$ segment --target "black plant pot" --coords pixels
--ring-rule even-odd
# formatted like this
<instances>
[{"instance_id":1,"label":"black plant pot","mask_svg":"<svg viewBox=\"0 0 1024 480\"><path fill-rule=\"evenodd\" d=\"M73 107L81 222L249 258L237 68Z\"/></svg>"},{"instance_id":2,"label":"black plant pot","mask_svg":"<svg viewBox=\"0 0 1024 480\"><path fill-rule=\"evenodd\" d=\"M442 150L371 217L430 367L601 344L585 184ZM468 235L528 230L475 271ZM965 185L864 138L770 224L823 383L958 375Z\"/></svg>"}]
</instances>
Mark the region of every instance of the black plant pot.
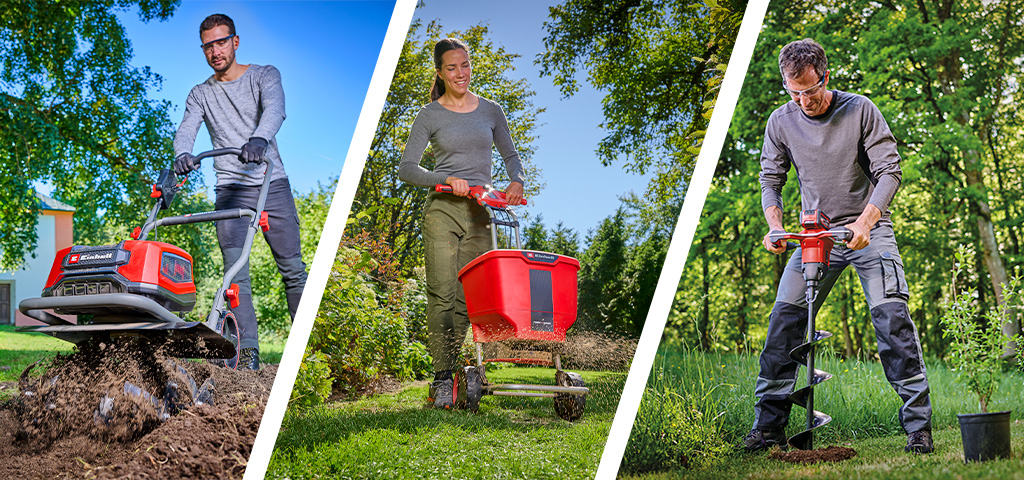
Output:
<instances>
[{"instance_id":1,"label":"black plant pot","mask_svg":"<svg viewBox=\"0 0 1024 480\"><path fill-rule=\"evenodd\" d=\"M984 461L999 458L1009 458L1011 454L1010 435L1010 411L999 412L958 415L964 451L965 461Z\"/></svg>"}]
</instances>

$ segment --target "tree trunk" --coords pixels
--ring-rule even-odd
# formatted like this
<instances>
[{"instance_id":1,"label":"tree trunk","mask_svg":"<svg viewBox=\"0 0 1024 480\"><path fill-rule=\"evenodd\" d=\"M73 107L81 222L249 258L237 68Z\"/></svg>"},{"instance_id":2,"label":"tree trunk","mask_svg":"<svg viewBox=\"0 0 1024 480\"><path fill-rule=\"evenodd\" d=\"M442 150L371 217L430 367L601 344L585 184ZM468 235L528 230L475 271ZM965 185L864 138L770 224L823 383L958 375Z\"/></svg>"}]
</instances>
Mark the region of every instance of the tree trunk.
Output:
<instances>
[{"instance_id":1,"label":"tree trunk","mask_svg":"<svg viewBox=\"0 0 1024 480\"><path fill-rule=\"evenodd\" d=\"M970 191L966 197L978 228L979 238L982 244L982 257L992 283L997 305L1001 307L1004 301L1001 285L1008 282L1007 272L1001 256L992 221L987 189L984 183L984 166L981 152L973 148L965 151L963 155L966 185ZM955 93L961 85L964 75L959 50L954 48L939 63L942 67L938 75L943 93L951 98L955 98ZM980 140L985 141L987 125L991 124L991 117L980 119L972 124L970 110L952 111L954 121L965 127L965 131L973 130ZM953 10L951 1L943 1L937 13L937 22L941 23L952 18ZM1003 332L1009 338L1013 338L1020 330L1019 322L1012 320L1003 325ZM1008 340L1005 349L1005 355L1014 355L1015 346L1012 340ZM1000 51L997 55L1001 57L1005 54ZM964 144L971 145L969 140Z\"/></svg>"},{"instance_id":2,"label":"tree trunk","mask_svg":"<svg viewBox=\"0 0 1024 480\"><path fill-rule=\"evenodd\" d=\"M843 332L845 352L846 358L851 358L854 356L853 345L853 341L849 324L850 310L850 305L852 298L852 292L848 281L843 281L844 285L842 289L840 319Z\"/></svg>"}]
</instances>

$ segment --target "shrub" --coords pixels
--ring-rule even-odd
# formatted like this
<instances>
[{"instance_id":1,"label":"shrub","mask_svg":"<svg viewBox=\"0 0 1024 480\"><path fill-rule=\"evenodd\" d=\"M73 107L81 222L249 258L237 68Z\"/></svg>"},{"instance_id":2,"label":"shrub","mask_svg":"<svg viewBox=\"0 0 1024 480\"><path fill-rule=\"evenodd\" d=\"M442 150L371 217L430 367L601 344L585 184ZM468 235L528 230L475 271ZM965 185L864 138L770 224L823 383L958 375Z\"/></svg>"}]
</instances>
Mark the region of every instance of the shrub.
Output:
<instances>
[{"instance_id":1,"label":"shrub","mask_svg":"<svg viewBox=\"0 0 1024 480\"><path fill-rule=\"evenodd\" d=\"M306 407L320 404L330 396L332 388L332 380L330 367L319 355L315 354L304 356L291 395L290 404Z\"/></svg>"},{"instance_id":2,"label":"shrub","mask_svg":"<svg viewBox=\"0 0 1024 480\"><path fill-rule=\"evenodd\" d=\"M982 412L987 412L989 403L998 388L999 379L1002 375L1004 348L1008 340L1001 329L1009 317L1011 308L1017 300L1020 278L1014 277L1009 285L1003 285L1004 303L991 309L981 316L977 300L977 289L972 287L958 289L957 278L963 271L968 251L962 244L956 253L950 288L950 299L944 304L945 310L941 322L944 328L943 337L949 340L948 358L952 367L959 372L960 378L977 397Z\"/></svg>"}]
</instances>

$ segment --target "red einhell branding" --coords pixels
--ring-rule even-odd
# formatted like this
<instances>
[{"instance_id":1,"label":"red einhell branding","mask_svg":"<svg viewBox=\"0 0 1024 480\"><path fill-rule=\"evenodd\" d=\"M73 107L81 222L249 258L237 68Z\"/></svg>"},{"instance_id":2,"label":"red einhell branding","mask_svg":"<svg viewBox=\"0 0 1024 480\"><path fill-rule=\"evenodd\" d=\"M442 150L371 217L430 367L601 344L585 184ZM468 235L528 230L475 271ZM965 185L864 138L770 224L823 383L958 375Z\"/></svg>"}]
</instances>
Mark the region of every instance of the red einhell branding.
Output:
<instances>
[{"instance_id":1,"label":"red einhell branding","mask_svg":"<svg viewBox=\"0 0 1024 480\"><path fill-rule=\"evenodd\" d=\"M558 259L558 255L553 254L549 253L529 251L522 251L522 253L528 260L538 261L546 263L554 263Z\"/></svg>"},{"instance_id":2,"label":"red einhell branding","mask_svg":"<svg viewBox=\"0 0 1024 480\"><path fill-rule=\"evenodd\" d=\"M83 254L73 254L69 256L68 260L68 264L73 264L77 263L81 261L100 260L108 260L113 258L113 252L105 252L107 253Z\"/></svg>"}]
</instances>

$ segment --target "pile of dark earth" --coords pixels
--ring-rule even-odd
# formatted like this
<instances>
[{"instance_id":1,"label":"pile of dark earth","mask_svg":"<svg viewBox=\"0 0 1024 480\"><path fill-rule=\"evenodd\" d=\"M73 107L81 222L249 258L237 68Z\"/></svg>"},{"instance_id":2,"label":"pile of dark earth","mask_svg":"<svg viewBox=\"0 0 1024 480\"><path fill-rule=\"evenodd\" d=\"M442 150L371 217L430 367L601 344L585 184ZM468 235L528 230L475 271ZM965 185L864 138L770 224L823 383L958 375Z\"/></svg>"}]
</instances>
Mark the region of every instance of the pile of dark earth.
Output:
<instances>
[{"instance_id":1,"label":"pile of dark earth","mask_svg":"<svg viewBox=\"0 0 1024 480\"><path fill-rule=\"evenodd\" d=\"M0 404L0 478L242 478L277 368L275 364L256 371L228 369L205 362L170 358L144 344L98 344L36 363L22 373L17 397Z\"/></svg>"},{"instance_id":2,"label":"pile of dark earth","mask_svg":"<svg viewBox=\"0 0 1024 480\"><path fill-rule=\"evenodd\" d=\"M855 449L844 447L834 446L830 446L822 449L781 451L775 451L770 454L768 458L787 462L791 463L810 464L822 462L835 462L847 460L853 458L857 453Z\"/></svg>"}]
</instances>

